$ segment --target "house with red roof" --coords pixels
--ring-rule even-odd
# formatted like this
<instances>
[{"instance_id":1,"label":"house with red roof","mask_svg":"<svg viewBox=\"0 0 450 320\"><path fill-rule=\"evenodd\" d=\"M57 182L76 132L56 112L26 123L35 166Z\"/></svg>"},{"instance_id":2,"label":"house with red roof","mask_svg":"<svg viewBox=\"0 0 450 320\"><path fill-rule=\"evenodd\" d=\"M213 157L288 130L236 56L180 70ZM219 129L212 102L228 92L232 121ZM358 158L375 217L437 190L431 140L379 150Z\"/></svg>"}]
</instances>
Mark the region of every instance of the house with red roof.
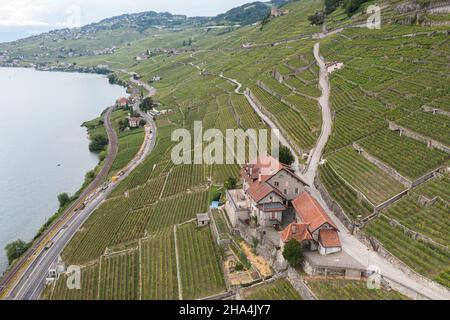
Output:
<instances>
[{"instance_id":1,"label":"house with red roof","mask_svg":"<svg viewBox=\"0 0 450 320\"><path fill-rule=\"evenodd\" d=\"M124 97L119 98L116 102L116 106L120 108L122 107L126 107L128 103L128 99Z\"/></svg>"},{"instance_id":2,"label":"house with red roof","mask_svg":"<svg viewBox=\"0 0 450 320\"><path fill-rule=\"evenodd\" d=\"M241 175L243 187L242 192L237 192L230 189L227 193L228 202L226 208L228 214L233 224L237 224L238 220L243 221L252 219L256 220L258 225L264 227L272 227L281 225L283 218L283 214L290 205L291 207L291 201L304 192L308 185L288 166L282 164L277 160L270 156L263 156L258 158L255 162L244 165L241 170ZM245 209L241 204L246 203ZM239 197L235 196L239 193Z\"/></svg>"},{"instance_id":3,"label":"house with red roof","mask_svg":"<svg viewBox=\"0 0 450 320\"><path fill-rule=\"evenodd\" d=\"M292 201L296 214L297 221L291 224L280 233L280 240L282 246L290 240L294 239L298 241L302 244L303 248L312 251L318 251L322 256L341 251L342 248L338 234L339 230L316 199L307 192L304 192Z\"/></svg>"}]
</instances>

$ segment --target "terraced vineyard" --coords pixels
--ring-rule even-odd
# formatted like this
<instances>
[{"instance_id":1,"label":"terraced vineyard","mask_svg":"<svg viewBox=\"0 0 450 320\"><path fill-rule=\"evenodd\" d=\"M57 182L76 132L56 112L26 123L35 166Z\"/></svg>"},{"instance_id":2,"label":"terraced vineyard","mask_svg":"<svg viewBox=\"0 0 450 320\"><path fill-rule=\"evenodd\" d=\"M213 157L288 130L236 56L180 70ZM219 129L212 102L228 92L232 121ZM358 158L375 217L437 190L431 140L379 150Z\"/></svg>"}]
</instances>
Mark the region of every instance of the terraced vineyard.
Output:
<instances>
[{"instance_id":1,"label":"terraced vineyard","mask_svg":"<svg viewBox=\"0 0 450 320\"><path fill-rule=\"evenodd\" d=\"M311 278L306 280L308 286L320 300L406 300L407 298L401 294L395 291L388 291L385 289L374 290L368 289L366 281L357 281L338 279L328 279L324 280Z\"/></svg>"},{"instance_id":2,"label":"terraced vineyard","mask_svg":"<svg viewBox=\"0 0 450 320\"><path fill-rule=\"evenodd\" d=\"M354 220L368 216L373 213L373 207L366 201L359 199L355 191L353 190L340 178L336 174L329 164L326 164L319 167L319 177L326 189L333 199L338 202L348 217Z\"/></svg>"},{"instance_id":3,"label":"terraced vineyard","mask_svg":"<svg viewBox=\"0 0 450 320\"><path fill-rule=\"evenodd\" d=\"M246 290L243 295L246 300L302 300L300 295L290 283L287 279L280 279L269 283L256 286L256 287Z\"/></svg>"},{"instance_id":4,"label":"terraced vineyard","mask_svg":"<svg viewBox=\"0 0 450 320\"><path fill-rule=\"evenodd\" d=\"M182 289L183 299L196 299L213 295L225 291L225 284L221 266L220 258L217 253L210 229L208 228L197 228L193 223L189 223L177 228L177 234L178 250L180 257L180 264Z\"/></svg>"},{"instance_id":5,"label":"terraced vineyard","mask_svg":"<svg viewBox=\"0 0 450 320\"><path fill-rule=\"evenodd\" d=\"M47 288L45 294L47 297L47 299L58 300L97 300L98 296L97 291L98 291L99 271L98 264L93 265L81 268L81 290L68 290L67 284L68 276L62 275L56 283L54 288L51 286Z\"/></svg>"},{"instance_id":6,"label":"terraced vineyard","mask_svg":"<svg viewBox=\"0 0 450 320\"><path fill-rule=\"evenodd\" d=\"M450 202L450 196L448 192L450 189L450 174L446 174L439 177L439 176L429 181L415 189L414 191L427 197L431 200L432 199L437 196L448 203Z\"/></svg>"},{"instance_id":7,"label":"terraced vineyard","mask_svg":"<svg viewBox=\"0 0 450 320\"><path fill-rule=\"evenodd\" d=\"M139 254L138 250L133 250L127 252L104 257L101 260L101 264L99 295L100 300L135 300L139 299Z\"/></svg>"},{"instance_id":8,"label":"terraced vineyard","mask_svg":"<svg viewBox=\"0 0 450 320\"><path fill-rule=\"evenodd\" d=\"M307 149L311 148L315 142L315 137L312 135L311 130L306 122L302 117L301 114L294 110L261 89L259 88L255 88L251 90L258 100L266 109L269 112L273 115L280 125L300 148Z\"/></svg>"},{"instance_id":9,"label":"terraced vineyard","mask_svg":"<svg viewBox=\"0 0 450 320\"><path fill-rule=\"evenodd\" d=\"M190 164L192 165L179 165L174 167L170 173L165 186L163 196L165 197L177 194L186 191L191 187L199 186L200 184L204 184L206 181L206 167L202 165Z\"/></svg>"},{"instance_id":10,"label":"terraced vineyard","mask_svg":"<svg viewBox=\"0 0 450 320\"><path fill-rule=\"evenodd\" d=\"M417 240L415 240L408 236L398 227L392 226L387 218L380 216L366 226L364 229L366 233L380 241L383 246L389 251L410 267L421 274L435 280L450 288L450 271L448 268L448 263L450 260L450 254L449 250L443 249L437 246Z\"/></svg>"},{"instance_id":11,"label":"terraced vineyard","mask_svg":"<svg viewBox=\"0 0 450 320\"><path fill-rule=\"evenodd\" d=\"M407 137L402 137L391 131L385 130L377 133L361 142L361 146L371 154L395 169L401 174L412 179L419 178L427 172L440 166L450 159L449 155L437 149L430 149L424 144Z\"/></svg>"},{"instance_id":12,"label":"terraced vineyard","mask_svg":"<svg viewBox=\"0 0 450 320\"><path fill-rule=\"evenodd\" d=\"M247 100L243 95L239 95L233 94L231 97L231 102L234 109L238 115L240 119L240 124L243 128L248 129L252 129L261 128L265 127L265 125L254 111L253 109Z\"/></svg>"},{"instance_id":13,"label":"terraced vineyard","mask_svg":"<svg viewBox=\"0 0 450 320\"><path fill-rule=\"evenodd\" d=\"M351 147L346 147L328 157L328 160L335 171L338 174L355 188L362 193L376 206L386 201L406 189L404 186L392 178L383 171L360 155Z\"/></svg>"},{"instance_id":14,"label":"terraced vineyard","mask_svg":"<svg viewBox=\"0 0 450 320\"><path fill-rule=\"evenodd\" d=\"M442 115L433 115L432 113L422 112L415 112L411 116L401 119L398 124L406 127L420 134L427 136L443 143L450 147L450 117Z\"/></svg>"},{"instance_id":15,"label":"terraced vineyard","mask_svg":"<svg viewBox=\"0 0 450 320\"><path fill-rule=\"evenodd\" d=\"M142 300L174 300L178 299L178 288L175 251L175 246L173 230L171 229L164 232L155 234L141 242L142 258Z\"/></svg>"},{"instance_id":16,"label":"terraced vineyard","mask_svg":"<svg viewBox=\"0 0 450 320\"><path fill-rule=\"evenodd\" d=\"M147 231L150 233L163 230L167 228L171 228L176 224L184 222L194 218L197 213L206 212L209 192L207 191L201 191L203 192L190 193L179 195L175 197L162 200L158 203L147 226Z\"/></svg>"},{"instance_id":17,"label":"terraced vineyard","mask_svg":"<svg viewBox=\"0 0 450 320\"><path fill-rule=\"evenodd\" d=\"M449 247L450 243L450 211L447 203L439 199L432 204L428 205L420 205L418 201L412 197L406 197L396 203L384 212L387 216L396 220L406 227L422 234L445 246Z\"/></svg>"},{"instance_id":18,"label":"terraced vineyard","mask_svg":"<svg viewBox=\"0 0 450 320\"><path fill-rule=\"evenodd\" d=\"M336 112L333 124L333 131L326 147L326 153L346 146L357 140L367 137L380 129L387 126L383 119L378 117L368 110L362 109L352 108L342 108Z\"/></svg>"}]
</instances>

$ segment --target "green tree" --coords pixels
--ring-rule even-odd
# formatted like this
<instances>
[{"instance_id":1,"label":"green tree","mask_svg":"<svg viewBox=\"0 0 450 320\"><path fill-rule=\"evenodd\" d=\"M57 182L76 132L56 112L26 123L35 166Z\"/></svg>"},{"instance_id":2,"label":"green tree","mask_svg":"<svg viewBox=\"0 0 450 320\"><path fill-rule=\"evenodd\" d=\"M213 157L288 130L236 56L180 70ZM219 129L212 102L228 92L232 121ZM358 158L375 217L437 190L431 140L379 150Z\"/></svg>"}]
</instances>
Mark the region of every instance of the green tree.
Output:
<instances>
[{"instance_id":1,"label":"green tree","mask_svg":"<svg viewBox=\"0 0 450 320\"><path fill-rule=\"evenodd\" d=\"M146 111L152 110L155 105L153 99L151 97L147 97L141 102L140 106L141 110Z\"/></svg>"},{"instance_id":2,"label":"green tree","mask_svg":"<svg viewBox=\"0 0 450 320\"><path fill-rule=\"evenodd\" d=\"M6 245L5 249L9 264L11 264L14 260L18 258L24 253L27 251L30 245L22 240L19 239Z\"/></svg>"},{"instance_id":3,"label":"green tree","mask_svg":"<svg viewBox=\"0 0 450 320\"><path fill-rule=\"evenodd\" d=\"M370 0L344 0L343 5L343 7L345 11L348 15L349 17L353 15L361 6L361 5Z\"/></svg>"},{"instance_id":4,"label":"green tree","mask_svg":"<svg viewBox=\"0 0 450 320\"><path fill-rule=\"evenodd\" d=\"M97 134L92 137L92 140L89 146L89 150L92 152L96 152L103 151L108 144L109 140L108 141L108 137L103 134Z\"/></svg>"},{"instance_id":5,"label":"green tree","mask_svg":"<svg viewBox=\"0 0 450 320\"><path fill-rule=\"evenodd\" d=\"M291 238L285 246L283 250L283 256L293 268L294 267L300 266L304 259L304 257L301 244L296 240Z\"/></svg>"},{"instance_id":6,"label":"green tree","mask_svg":"<svg viewBox=\"0 0 450 320\"><path fill-rule=\"evenodd\" d=\"M279 151L279 161L284 164L287 165L291 165L293 162L294 164L295 159L291 152L289 148L283 145L281 145Z\"/></svg>"},{"instance_id":7,"label":"green tree","mask_svg":"<svg viewBox=\"0 0 450 320\"><path fill-rule=\"evenodd\" d=\"M236 188L237 184L237 179L234 177L231 177L227 178L224 184L225 189L229 190L234 189Z\"/></svg>"},{"instance_id":8,"label":"green tree","mask_svg":"<svg viewBox=\"0 0 450 320\"><path fill-rule=\"evenodd\" d=\"M325 17L324 12L322 11L318 11L313 15L308 17L308 19L311 23L313 25L321 25L324 23Z\"/></svg>"},{"instance_id":9,"label":"green tree","mask_svg":"<svg viewBox=\"0 0 450 320\"><path fill-rule=\"evenodd\" d=\"M66 204L70 202L70 198L68 194L66 193L63 193L59 194L57 198L58 198L59 203L60 207L64 207Z\"/></svg>"}]
</instances>

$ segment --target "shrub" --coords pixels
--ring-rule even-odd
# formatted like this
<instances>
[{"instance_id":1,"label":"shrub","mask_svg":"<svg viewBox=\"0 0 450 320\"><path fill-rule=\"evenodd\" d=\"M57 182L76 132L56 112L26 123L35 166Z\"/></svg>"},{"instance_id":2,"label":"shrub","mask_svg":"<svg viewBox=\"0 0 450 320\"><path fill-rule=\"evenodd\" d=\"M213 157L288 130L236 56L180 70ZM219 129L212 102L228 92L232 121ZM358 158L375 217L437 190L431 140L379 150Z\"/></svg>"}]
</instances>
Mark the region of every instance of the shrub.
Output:
<instances>
[{"instance_id":1,"label":"shrub","mask_svg":"<svg viewBox=\"0 0 450 320\"><path fill-rule=\"evenodd\" d=\"M283 252L283 256L293 268L294 267L300 266L304 259L302 248L301 244L296 240L295 239L291 239L285 246Z\"/></svg>"}]
</instances>

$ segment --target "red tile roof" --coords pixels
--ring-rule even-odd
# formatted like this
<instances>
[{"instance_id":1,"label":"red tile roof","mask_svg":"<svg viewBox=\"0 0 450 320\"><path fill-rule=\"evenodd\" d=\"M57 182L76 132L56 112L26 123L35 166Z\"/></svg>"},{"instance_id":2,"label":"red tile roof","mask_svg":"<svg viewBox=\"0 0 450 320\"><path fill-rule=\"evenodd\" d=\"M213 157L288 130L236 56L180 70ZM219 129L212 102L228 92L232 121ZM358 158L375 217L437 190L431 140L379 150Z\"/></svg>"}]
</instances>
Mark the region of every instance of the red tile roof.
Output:
<instances>
[{"instance_id":1,"label":"red tile roof","mask_svg":"<svg viewBox=\"0 0 450 320\"><path fill-rule=\"evenodd\" d=\"M263 183L259 183L258 181L252 183L247 191L249 195L254 201L258 203L260 201L272 192L273 192L279 195L283 198L285 197L277 190L268 184L264 182Z\"/></svg>"},{"instance_id":2,"label":"red tile roof","mask_svg":"<svg viewBox=\"0 0 450 320\"><path fill-rule=\"evenodd\" d=\"M281 240L285 243L292 239L295 239L301 243L301 242L312 239L312 237L309 231L308 230L308 224L302 223L291 223L289 226L284 229L281 233Z\"/></svg>"},{"instance_id":3,"label":"red tile roof","mask_svg":"<svg viewBox=\"0 0 450 320\"><path fill-rule=\"evenodd\" d=\"M338 233L336 230L330 229L321 229L319 232L319 242L321 243L322 247L327 248L341 247L341 243L339 239Z\"/></svg>"},{"instance_id":4,"label":"red tile roof","mask_svg":"<svg viewBox=\"0 0 450 320\"><path fill-rule=\"evenodd\" d=\"M261 182L265 182L280 171L284 169L290 173L303 183L303 184L308 185L304 180L297 175L295 173L290 167L281 163L276 159L268 155L264 155L266 156L261 156L256 159L256 163L244 165L241 170L241 176L245 179L247 183L251 183L252 181L261 179Z\"/></svg>"},{"instance_id":5,"label":"red tile roof","mask_svg":"<svg viewBox=\"0 0 450 320\"><path fill-rule=\"evenodd\" d=\"M309 224L309 231L312 233L326 223L327 223L331 226L337 230L337 228L330 218L324 210L317 201L309 193L305 192L292 201L293 206L297 213L301 221Z\"/></svg>"},{"instance_id":6,"label":"red tile roof","mask_svg":"<svg viewBox=\"0 0 450 320\"><path fill-rule=\"evenodd\" d=\"M120 105L124 105L128 103L128 99L124 98L126 97L122 97L117 100Z\"/></svg>"}]
</instances>

